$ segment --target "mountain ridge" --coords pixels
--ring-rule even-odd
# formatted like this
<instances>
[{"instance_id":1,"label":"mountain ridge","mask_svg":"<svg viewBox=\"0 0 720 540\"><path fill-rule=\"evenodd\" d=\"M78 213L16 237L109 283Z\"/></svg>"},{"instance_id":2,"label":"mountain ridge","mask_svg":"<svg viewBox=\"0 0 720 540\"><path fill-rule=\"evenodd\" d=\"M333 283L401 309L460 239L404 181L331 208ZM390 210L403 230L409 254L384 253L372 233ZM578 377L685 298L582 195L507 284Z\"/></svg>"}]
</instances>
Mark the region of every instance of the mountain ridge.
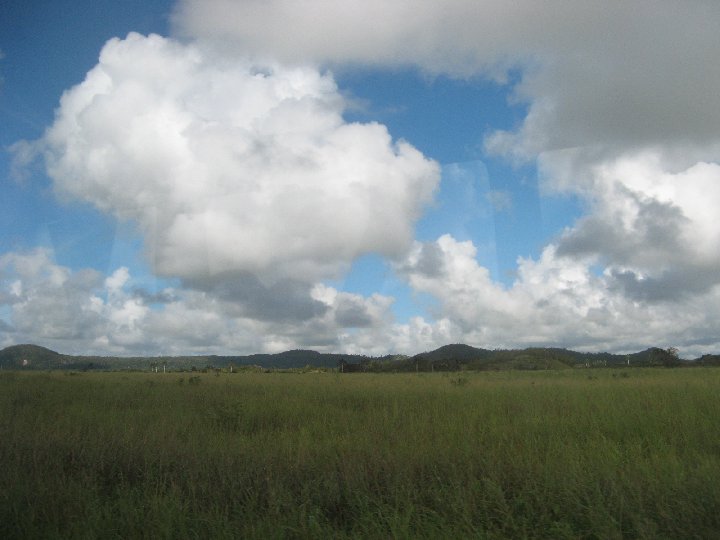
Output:
<instances>
[{"instance_id":1,"label":"mountain ridge","mask_svg":"<svg viewBox=\"0 0 720 540\"><path fill-rule=\"evenodd\" d=\"M259 353L247 355L214 355L138 357L128 357L67 355L34 344L19 344L0 349L0 369L55 370L152 370L161 369L182 370L201 370L248 366L255 366L266 369L337 368L344 372L365 371L441 371L522 369L526 370L545 369L564 369L578 367L679 366L684 365L707 366L720 365L720 355L706 355L694 360L680 360L674 351L653 347L633 354L584 353L562 348L486 349L463 344L451 344L411 356L401 355L390 355L375 357L354 354L322 353L312 350L299 349L275 353Z\"/></svg>"}]
</instances>

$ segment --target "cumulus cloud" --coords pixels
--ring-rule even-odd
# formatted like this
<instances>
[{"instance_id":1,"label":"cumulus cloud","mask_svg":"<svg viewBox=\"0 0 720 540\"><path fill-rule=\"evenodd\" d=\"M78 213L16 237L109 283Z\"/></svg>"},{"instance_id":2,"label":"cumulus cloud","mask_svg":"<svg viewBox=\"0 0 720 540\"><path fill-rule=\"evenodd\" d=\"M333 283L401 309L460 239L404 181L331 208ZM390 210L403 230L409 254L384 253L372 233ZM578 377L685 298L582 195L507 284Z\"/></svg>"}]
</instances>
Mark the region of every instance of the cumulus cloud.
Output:
<instances>
[{"instance_id":1,"label":"cumulus cloud","mask_svg":"<svg viewBox=\"0 0 720 540\"><path fill-rule=\"evenodd\" d=\"M542 342L548 336L555 342L587 344L606 339L610 349L633 340L627 330L656 341L671 335L681 341L698 327L707 330L711 320L692 312L693 301L714 314L720 273L720 229L715 216L720 194L720 132L720 73L716 61L720 48L715 32L720 21L720 3L645 1L627 3L546 1L496 2L436 1L356 2L243 2L182 0L176 13L176 25L186 34L227 43L293 61L313 61L330 64L415 65L428 72L456 76L479 75L511 83L511 101L527 106L527 114L517 129L487 133L485 151L515 160L536 160L545 191L573 192L584 200L588 212L547 247L538 261L520 260L516 284L508 290L499 286L475 260L474 246L444 236L434 243L418 245L398 268L414 289L434 295L440 302L437 318L479 343L510 343L512 335L521 341ZM506 200L499 196L493 201L502 207Z\"/></svg>"},{"instance_id":2,"label":"cumulus cloud","mask_svg":"<svg viewBox=\"0 0 720 540\"><path fill-rule=\"evenodd\" d=\"M0 256L0 277L3 285L0 300L11 309L12 331L16 333L46 340L60 339L81 340L91 339L92 335L98 330L98 298L92 293L102 286L102 277L98 272L89 270L73 273L69 269L55 265L51 262L51 254L47 250L40 249L26 254L8 253Z\"/></svg>"},{"instance_id":3,"label":"cumulus cloud","mask_svg":"<svg viewBox=\"0 0 720 540\"><path fill-rule=\"evenodd\" d=\"M217 59L200 48L157 36L129 35L125 40L113 39L103 48L98 65L89 72L82 83L64 93L55 121L41 142L48 171L59 194L91 202L100 209L137 222L146 239L150 258L157 273L196 281L220 275L261 275L267 283L289 279L309 283L341 273L355 257L370 251L398 257L412 241L413 226L439 181L439 167L403 140L395 143L383 125L347 123L342 118L344 103L331 76L311 68L258 65L243 60Z\"/></svg>"},{"instance_id":4,"label":"cumulus cloud","mask_svg":"<svg viewBox=\"0 0 720 540\"><path fill-rule=\"evenodd\" d=\"M323 314L327 308L325 304L319 302L311 297L312 285L296 280L284 279L265 286L260 278L251 273L220 274L199 280L185 280L185 286L204 292L234 306L234 315L262 320L293 321L297 322Z\"/></svg>"},{"instance_id":5,"label":"cumulus cloud","mask_svg":"<svg viewBox=\"0 0 720 540\"><path fill-rule=\"evenodd\" d=\"M718 334L717 316L720 311L720 285L713 285L700 297L675 298L675 302L646 302L615 287L619 277L611 271L598 275L591 272L589 264L559 256L555 245L549 245L538 260L524 259L519 260L518 276L512 287L502 287L491 280L486 269L479 265L475 257L475 247L470 241L460 242L446 235L431 243L418 243L398 271L404 274L415 290L431 294L440 301L433 322L415 321L415 327L424 326L426 335L436 332L448 343L448 339L492 347L549 346L560 344L586 350L633 351L655 344L662 346L681 345L687 355L699 354L708 343L704 336ZM429 249L442 258L441 271L430 276L422 267L422 258ZM401 330L396 328L396 337L412 331L410 325ZM711 339L713 345L720 343L717 339Z\"/></svg>"},{"instance_id":6,"label":"cumulus cloud","mask_svg":"<svg viewBox=\"0 0 720 540\"><path fill-rule=\"evenodd\" d=\"M490 152L532 160L541 153L593 145L612 152L656 146L701 150L717 154L719 138L716 127L720 121L720 71L715 60L720 50L716 37L720 4L701 1L682 2L642 0L629 3L585 2L569 4L561 0L505 2L501 1L429 0L419 3L409 0L356 2L352 0L297 2L290 0L235 2L228 0L180 0L175 13L175 25L180 33L284 60L332 64L413 65L431 73L458 76L482 75L501 82L518 81L512 89L511 101L526 104L529 110L521 126L515 131L497 131L489 135L485 145Z\"/></svg>"},{"instance_id":7,"label":"cumulus cloud","mask_svg":"<svg viewBox=\"0 0 720 540\"><path fill-rule=\"evenodd\" d=\"M519 132L500 134L490 142L495 149L536 155L539 151L602 143L619 145L676 140L704 144L708 138L717 138L720 72L715 66L719 46L715 37L720 8L716 3L701 1L683 2L644 0L628 3L543 1L523 0L508 5L505 1L429 0L420 3L410 0L356 2L352 0L301 2L282 0L234 2L230 0L180 0L174 19L181 34L221 42L241 50L294 62L311 61L330 64L415 65L427 71L460 76L481 74L504 81L510 69L520 69L520 81L512 99L529 103L529 112Z\"/></svg>"},{"instance_id":8,"label":"cumulus cloud","mask_svg":"<svg viewBox=\"0 0 720 540\"><path fill-rule=\"evenodd\" d=\"M310 348L336 353L354 333L375 333L392 326L391 298L377 294L365 297L318 284L301 296L298 302L313 303L313 309L299 317L274 313L248 313L246 300L212 291L168 288L152 295L140 288L127 268L120 267L106 277L93 270L72 270L55 262L52 251L39 249L26 253L8 253L0 257L0 310L9 320L0 320L0 344L35 342L66 353L85 354L247 354L257 352L276 352L296 348ZM263 309L278 308L286 292L273 290L276 303ZM248 294L241 285L239 294ZM293 300L289 299L286 305L292 308Z\"/></svg>"},{"instance_id":9,"label":"cumulus cloud","mask_svg":"<svg viewBox=\"0 0 720 540\"><path fill-rule=\"evenodd\" d=\"M90 269L73 271L54 262L51 251L42 250L0 256L0 309L10 317L0 325L0 344L32 341L69 354L238 354L258 352L278 352L295 348L311 348L322 351L373 354L395 352L416 353L450 343L463 342L489 347L546 346L563 345L587 350L634 351L650 345L679 346L685 356L699 355L709 347L719 347L720 326L720 286L714 286L701 297L687 297L670 302L648 303L628 296L614 285L617 275L591 273L586 265L561 258L554 246L547 247L539 261L521 259L517 279L511 288L493 283L485 269L477 263L474 244L445 235L434 242L416 243L404 261L397 263L397 272L404 276L416 291L431 294L439 301L432 318L417 316L402 324L395 321L391 311L392 298L377 294L366 297L319 284L313 287L309 296L323 308L300 320L250 317L238 310L237 300L194 289L168 289L161 292L164 304L151 303L154 295L139 293L133 277L123 266L105 278ZM429 252L435 262L430 272L424 259Z\"/></svg>"},{"instance_id":10,"label":"cumulus cloud","mask_svg":"<svg viewBox=\"0 0 720 540\"><path fill-rule=\"evenodd\" d=\"M330 2L294 2L290 0L235 2L228 0L186 0L178 3L174 18L176 31L182 35L223 44L226 48L268 56L292 63L298 62L387 64L418 63L441 70L451 69L464 72L495 59L491 50L483 52L477 41L489 44L493 39L472 28L470 21L477 22L484 12L467 2L454 0L444 2L432 1L419 3L404 0L391 2L372 0L360 3L349 0Z\"/></svg>"},{"instance_id":11,"label":"cumulus cloud","mask_svg":"<svg viewBox=\"0 0 720 540\"><path fill-rule=\"evenodd\" d=\"M670 171L661 151L653 150L593 161L578 159L577 151L566 152L544 163L544 172L588 199L588 212L544 249L539 259L519 258L516 281L508 288L493 281L488 270L478 263L475 245L444 235L434 242L416 243L404 262L396 264L397 271L415 291L431 295L438 300L432 319L395 329L394 339L401 335L437 336L450 341L491 347L546 346L560 345L589 350L634 351L652 344L663 346L679 345L688 357L713 350L719 345L717 319L720 303L720 230L714 213L720 197L720 166L715 163L696 163L685 169Z\"/></svg>"},{"instance_id":12,"label":"cumulus cloud","mask_svg":"<svg viewBox=\"0 0 720 540\"><path fill-rule=\"evenodd\" d=\"M391 2L297 2L282 0L244 2L181 0L176 11L176 25L181 31L199 38L218 39L279 58L330 63L358 62L376 65L410 64L436 74L498 76L497 68L517 70L511 100L527 104L528 112L518 130L491 132L485 141L488 152L525 159L538 159L548 189L574 189L590 199L602 195L608 184L595 178L602 168L614 167L615 182L637 192L635 173L648 186L655 181L634 168L654 166L661 184L667 188L667 175L713 163L720 159L720 92L720 71L715 60L720 51L715 31L720 20L720 4L698 1L684 3L648 1L626 3L545 1L489 2L429 0L420 4L406 0ZM675 190L678 197L692 198L697 186L682 189L683 180L678 175ZM574 160L573 174L558 174L558 168L566 167L568 159Z\"/></svg>"},{"instance_id":13,"label":"cumulus cloud","mask_svg":"<svg viewBox=\"0 0 720 540\"><path fill-rule=\"evenodd\" d=\"M705 293L720 282L720 230L715 215L716 204L720 197L720 166L716 163L698 163L678 172L669 172L657 150L622 157L581 168L584 180L576 185L592 194L592 205L588 213L558 239L558 255L570 258L591 258L604 265L630 295L647 300L676 298L684 295ZM571 183L565 177L578 175L578 169L573 160L554 158L552 176L566 184Z\"/></svg>"},{"instance_id":14,"label":"cumulus cloud","mask_svg":"<svg viewBox=\"0 0 720 540\"><path fill-rule=\"evenodd\" d=\"M717 67L720 3L642 0L628 3L546 1L470 2L463 0L298 2L291 0L180 0L174 16L175 32L195 44L153 36L111 40L84 82L65 93L55 121L39 144L15 146L18 163L41 150L58 193L91 202L100 209L139 224L155 272L181 278L184 289L164 294L161 308L149 308L150 299L129 290L130 277L119 271L105 280L91 273L80 274L13 255L3 263L15 273L2 296L12 311L12 330L26 328L31 314L51 308L27 292L39 287L52 299L69 293L85 330L110 346L131 347L152 335L174 336L185 350L235 346L268 351L304 346L361 352L418 351L458 340L484 346L563 345L594 349L631 350L649 345L716 346L720 277L720 235L715 206L720 199L720 71ZM486 153L536 163L545 191L572 192L584 201L587 213L544 248L538 259L519 259L516 282L510 288L495 282L477 260L476 246L446 235L433 242L412 244L412 227L438 183L438 167L378 124L349 124L342 119L346 105L331 76L311 66L350 65L415 66L431 74L486 77L509 86L510 102L523 105L528 113L517 128L484 133ZM396 259L396 271L416 290L439 300L431 318L415 317L406 324L394 324L390 315L392 299L378 295L362 298L317 283L342 272L356 256L375 251ZM508 209L513 201L501 190L489 195L497 210ZM47 337L63 329L53 320L40 324Z\"/></svg>"}]
</instances>

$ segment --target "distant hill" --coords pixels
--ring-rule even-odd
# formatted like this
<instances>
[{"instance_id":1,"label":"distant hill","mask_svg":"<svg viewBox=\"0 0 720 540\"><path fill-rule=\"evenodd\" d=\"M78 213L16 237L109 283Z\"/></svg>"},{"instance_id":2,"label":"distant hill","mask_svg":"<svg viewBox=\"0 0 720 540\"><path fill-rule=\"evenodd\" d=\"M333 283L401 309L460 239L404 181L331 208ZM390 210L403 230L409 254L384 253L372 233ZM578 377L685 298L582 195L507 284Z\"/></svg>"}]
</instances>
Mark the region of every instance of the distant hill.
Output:
<instances>
[{"instance_id":1,"label":"distant hill","mask_svg":"<svg viewBox=\"0 0 720 540\"><path fill-rule=\"evenodd\" d=\"M316 351L308 350L293 350L274 354L255 354L243 357L217 357L222 359L229 358L233 358L230 361L244 365L249 365L270 366L281 369L296 368L301 368L307 366L330 368L336 368L341 361L352 363L357 363L368 358L360 355L346 355L331 353L320 353Z\"/></svg>"},{"instance_id":2,"label":"distant hill","mask_svg":"<svg viewBox=\"0 0 720 540\"><path fill-rule=\"evenodd\" d=\"M257 366L267 369L288 369L310 367L325 368L339 368L344 372L370 371L374 372L448 371L465 370L502 370L513 369L530 370L584 367L720 366L720 355L706 355L694 361L681 361L672 352L657 348L650 348L637 353L622 355L606 353L584 353L558 348L529 348L521 350L489 350L462 344L445 345L435 350L418 354L414 356L392 355L381 357L321 353L311 350L293 350L275 354L256 354L241 356L226 356L122 357L77 356L65 355L37 345L25 344L8 347L0 351L0 369L23 370L51 370L55 369L78 370L197 370L249 366Z\"/></svg>"},{"instance_id":3,"label":"distant hill","mask_svg":"<svg viewBox=\"0 0 720 540\"><path fill-rule=\"evenodd\" d=\"M703 366L720 366L720 355L706 354L696 360L696 363Z\"/></svg>"},{"instance_id":4,"label":"distant hill","mask_svg":"<svg viewBox=\"0 0 720 540\"><path fill-rule=\"evenodd\" d=\"M328 354L310 350L295 350L274 354L261 354L230 356L209 355L203 356L125 357L80 356L64 355L46 348L34 345L14 345L0 351L0 369L32 369L44 370L61 369L84 370L148 370L152 369L189 370L201 370L211 368L226 368L230 366L258 366L264 368L287 369L309 367L336 368L340 362L357 363L368 360L369 357L357 355Z\"/></svg>"},{"instance_id":5,"label":"distant hill","mask_svg":"<svg viewBox=\"0 0 720 540\"><path fill-rule=\"evenodd\" d=\"M22 344L8 347L0 351L0 368L5 369L54 369L63 365L64 356L47 348L30 344Z\"/></svg>"},{"instance_id":6,"label":"distant hill","mask_svg":"<svg viewBox=\"0 0 720 540\"><path fill-rule=\"evenodd\" d=\"M474 348L466 345L460 344L445 346L433 351L417 355L411 358L411 362L417 364L418 370L431 371L442 371L462 369L481 370L526 369L565 369L575 364L575 353L561 349L545 349L533 348L521 350L491 350Z\"/></svg>"},{"instance_id":7,"label":"distant hill","mask_svg":"<svg viewBox=\"0 0 720 540\"><path fill-rule=\"evenodd\" d=\"M443 346L435 350L418 354L412 357L406 361L420 371L433 371L437 370L442 371L455 370L460 368L460 366L479 365L484 364L492 355L492 351L477 348L463 344L452 344Z\"/></svg>"},{"instance_id":8,"label":"distant hill","mask_svg":"<svg viewBox=\"0 0 720 540\"><path fill-rule=\"evenodd\" d=\"M441 361L448 360L467 361L487 358L492 355L492 351L478 348L463 344L452 344L443 346L433 351L418 354L411 358L423 361Z\"/></svg>"},{"instance_id":9,"label":"distant hill","mask_svg":"<svg viewBox=\"0 0 720 540\"><path fill-rule=\"evenodd\" d=\"M682 364L671 352L658 348L652 348L636 353L625 355L606 353L585 353L559 348L529 348L521 350L486 350L459 344L445 346L435 350L413 356L408 362L423 371L442 371L462 369L485 370L519 369L526 370L549 369L565 369L575 367L627 367L674 366ZM710 365L711 359L705 363Z\"/></svg>"}]
</instances>

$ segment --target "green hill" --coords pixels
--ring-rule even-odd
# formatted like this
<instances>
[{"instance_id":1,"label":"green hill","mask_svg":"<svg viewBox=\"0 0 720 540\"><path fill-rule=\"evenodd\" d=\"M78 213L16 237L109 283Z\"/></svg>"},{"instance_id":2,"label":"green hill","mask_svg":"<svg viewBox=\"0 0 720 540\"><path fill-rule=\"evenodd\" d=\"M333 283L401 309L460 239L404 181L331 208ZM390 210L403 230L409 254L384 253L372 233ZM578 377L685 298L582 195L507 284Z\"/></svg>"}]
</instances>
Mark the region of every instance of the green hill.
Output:
<instances>
[{"instance_id":1,"label":"green hill","mask_svg":"<svg viewBox=\"0 0 720 540\"><path fill-rule=\"evenodd\" d=\"M416 369L420 371L443 371L456 370L463 366L480 366L485 364L492 355L492 351L477 348L463 344L454 344L443 346L433 351L417 354L407 361Z\"/></svg>"},{"instance_id":2,"label":"green hill","mask_svg":"<svg viewBox=\"0 0 720 540\"><path fill-rule=\"evenodd\" d=\"M0 351L0 368L5 369L55 369L63 365L64 356L54 351L40 346L29 344L23 344L8 347Z\"/></svg>"},{"instance_id":3,"label":"green hill","mask_svg":"<svg viewBox=\"0 0 720 540\"><path fill-rule=\"evenodd\" d=\"M46 370L61 369L84 370L169 370L174 371L253 366L269 369L295 369L309 366L319 368L340 368L344 372L392 372L482 370L504 370L511 369L528 370L607 367L698 366L720 365L720 355L706 355L694 361L681 361L673 351L653 347L633 354L585 353L559 348L529 348L521 350L489 350L462 344L445 345L437 349L412 356L396 355L377 357L323 353L311 350L294 350L273 354L256 354L241 356L222 356L218 355L161 357L110 357L65 355L40 346L25 344L8 347L0 351L0 369L21 370Z\"/></svg>"},{"instance_id":4,"label":"green hill","mask_svg":"<svg viewBox=\"0 0 720 540\"><path fill-rule=\"evenodd\" d=\"M574 365L576 353L562 349L531 348L522 350L493 350L481 349L459 344L446 346L433 351L419 354L411 358L410 362L420 371L451 371L463 369L471 370L536 369L565 369Z\"/></svg>"}]
</instances>

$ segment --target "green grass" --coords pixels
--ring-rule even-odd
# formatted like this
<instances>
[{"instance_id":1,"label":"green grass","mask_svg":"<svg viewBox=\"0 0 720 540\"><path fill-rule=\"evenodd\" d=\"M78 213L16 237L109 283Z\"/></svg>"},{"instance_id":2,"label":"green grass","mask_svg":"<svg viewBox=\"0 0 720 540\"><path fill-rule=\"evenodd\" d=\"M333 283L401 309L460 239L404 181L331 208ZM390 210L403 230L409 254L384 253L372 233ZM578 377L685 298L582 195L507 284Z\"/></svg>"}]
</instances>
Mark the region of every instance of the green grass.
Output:
<instances>
[{"instance_id":1,"label":"green grass","mask_svg":"<svg viewBox=\"0 0 720 540\"><path fill-rule=\"evenodd\" d=\"M220 375L87 373L80 374L0 373L0 538L679 538L712 538L720 532L720 369L688 370L577 370L538 372L415 374L241 373Z\"/></svg>"}]
</instances>

